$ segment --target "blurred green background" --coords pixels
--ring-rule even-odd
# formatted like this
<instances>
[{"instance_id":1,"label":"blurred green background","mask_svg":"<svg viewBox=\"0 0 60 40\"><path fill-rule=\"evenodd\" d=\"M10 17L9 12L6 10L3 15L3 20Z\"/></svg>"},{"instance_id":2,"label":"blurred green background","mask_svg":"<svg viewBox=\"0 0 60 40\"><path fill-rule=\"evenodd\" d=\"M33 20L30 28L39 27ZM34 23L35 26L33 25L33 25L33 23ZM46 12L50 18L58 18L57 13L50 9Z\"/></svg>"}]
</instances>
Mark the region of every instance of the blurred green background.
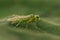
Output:
<instances>
[{"instance_id":1,"label":"blurred green background","mask_svg":"<svg viewBox=\"0 0 60 40\"><path fill-rule=\"evenodd\" d=\"M37 23L38 24L33 26L38 26L36 27L40 28L40 32L36 30L38 30L39 29L35 30L24 29L12 27L11 28L8 24L4 23L0 23L0 40L60 40L60 0L0 0L0 20L2 17L2 19L8 16L11 16L13 14L23 15L34 14L39 14L41 18L41 21Z\"/></svg>"}]
</instances>

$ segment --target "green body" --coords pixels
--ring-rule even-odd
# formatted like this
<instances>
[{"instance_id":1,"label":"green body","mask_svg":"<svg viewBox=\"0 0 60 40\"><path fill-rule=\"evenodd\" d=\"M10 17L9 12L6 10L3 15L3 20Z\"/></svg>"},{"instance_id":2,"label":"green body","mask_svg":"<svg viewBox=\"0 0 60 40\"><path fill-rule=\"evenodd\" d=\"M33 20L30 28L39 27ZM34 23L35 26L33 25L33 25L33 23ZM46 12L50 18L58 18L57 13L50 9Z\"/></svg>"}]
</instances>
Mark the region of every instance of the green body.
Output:
<instances>
[{"instance_id":1,"label":"green body","mask_svg":"<svg viewBox=\"0 0 60 40\"><path fill-rule=\"evenodd\" d=\"M12 25L17 26L21 26L21 24L25 24L26 26L30 23L35 22L40 20L40 19L39 15L34 15L32 14L27 17L25 19L24 17L22 18L17 18L16 20L10 21L8 22ZM21 16L20 15L20 17L21 17Z\"/></svg>"}]
</instances>

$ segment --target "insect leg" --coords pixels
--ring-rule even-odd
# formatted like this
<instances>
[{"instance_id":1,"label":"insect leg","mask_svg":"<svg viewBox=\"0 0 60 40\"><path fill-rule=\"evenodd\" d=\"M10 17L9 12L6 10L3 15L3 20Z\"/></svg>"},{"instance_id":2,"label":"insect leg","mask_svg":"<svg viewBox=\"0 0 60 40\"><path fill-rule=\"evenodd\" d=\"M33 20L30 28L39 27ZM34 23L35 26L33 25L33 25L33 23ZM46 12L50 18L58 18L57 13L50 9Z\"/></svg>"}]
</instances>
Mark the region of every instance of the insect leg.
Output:
<instances>
[{"instance_id":1,"label":"insect leg","mask_svg":"<svg viewBox=\"0 0 60 40\"><path fill-rule=\"evenodd\" d=\"M27 30L28 27L28 23L25 23L26 27Z\"/></svg>"},{"instance_id":2,"label":"insect leg","mask_svg":"<svg viewBox=\"0 0 60 40\"><path fill-rule=\"evenodd\" d=\"M20 25L20 21L17 25L16 23L16 27L18 27Z\"/></svg>"}]
</instances>

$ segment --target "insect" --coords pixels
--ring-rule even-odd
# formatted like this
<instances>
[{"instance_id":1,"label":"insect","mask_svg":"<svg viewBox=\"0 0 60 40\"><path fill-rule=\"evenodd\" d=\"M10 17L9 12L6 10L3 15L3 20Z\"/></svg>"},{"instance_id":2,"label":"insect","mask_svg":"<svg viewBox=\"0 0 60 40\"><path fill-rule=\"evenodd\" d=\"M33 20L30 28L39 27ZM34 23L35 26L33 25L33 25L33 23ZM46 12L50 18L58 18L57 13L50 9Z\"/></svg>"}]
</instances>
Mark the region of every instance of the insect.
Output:
<instances>
[{"instance_id":1,"label":"insect","mask_svg":"<svg viewBox=\"0 0 60 40\"><path fill-rule=\"evenodd\" d=\"M29 14L31 15L22 16L16 15L12 15L14 16L8 19L7 20L10 25L12 25L17 26L15 27L21 26L21 22L23 26L24 23L26 25L26 29L28 24L33 22L40 21L40 19L39 15Z\"/></svg>"}]
</instances>

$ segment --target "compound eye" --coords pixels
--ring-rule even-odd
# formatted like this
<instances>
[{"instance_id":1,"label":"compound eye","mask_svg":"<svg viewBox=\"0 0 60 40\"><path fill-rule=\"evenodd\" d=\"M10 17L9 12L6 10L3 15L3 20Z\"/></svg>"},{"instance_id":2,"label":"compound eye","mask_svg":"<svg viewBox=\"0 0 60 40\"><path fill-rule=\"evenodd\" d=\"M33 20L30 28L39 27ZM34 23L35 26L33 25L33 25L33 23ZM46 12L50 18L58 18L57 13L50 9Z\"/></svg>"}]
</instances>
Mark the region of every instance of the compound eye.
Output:
<instances>
[{"instance_id":1,"label":"compound eye","mask_svg":"<svg viewBox=\"0 0 60 40\"><path fill-rule=\"evenodd\" d=\"M35 18L40 18L38 16Z\"/></svg>"}]
</instances>

